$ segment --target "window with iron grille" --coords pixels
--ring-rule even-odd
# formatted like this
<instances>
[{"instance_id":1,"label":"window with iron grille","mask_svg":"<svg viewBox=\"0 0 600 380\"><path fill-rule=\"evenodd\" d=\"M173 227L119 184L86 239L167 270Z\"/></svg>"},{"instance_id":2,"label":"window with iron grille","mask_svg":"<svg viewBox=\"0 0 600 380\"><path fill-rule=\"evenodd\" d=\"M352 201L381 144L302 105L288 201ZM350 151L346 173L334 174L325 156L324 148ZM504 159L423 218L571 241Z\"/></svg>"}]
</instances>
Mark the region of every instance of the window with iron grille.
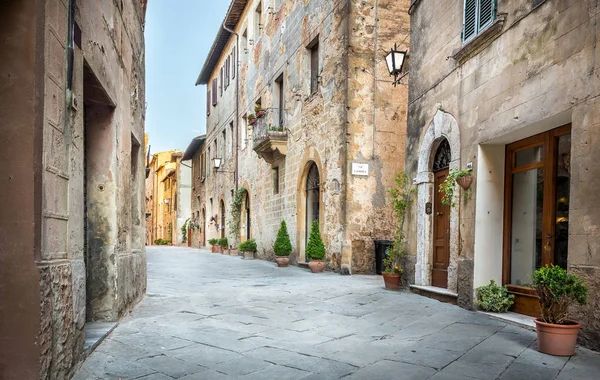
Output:
<instances>
[{"instance_id":1,"label":"window with iron grille","mask_svg":"<svg viewBox=\"0 0 600 380\"><path fill-rule=\"evenodd\" d=\"M497 0L464 0L463 30L462 35L463 43L467 43L469 41L492 24L496 17L497 4Z\"/></svg>"}]
</instances>

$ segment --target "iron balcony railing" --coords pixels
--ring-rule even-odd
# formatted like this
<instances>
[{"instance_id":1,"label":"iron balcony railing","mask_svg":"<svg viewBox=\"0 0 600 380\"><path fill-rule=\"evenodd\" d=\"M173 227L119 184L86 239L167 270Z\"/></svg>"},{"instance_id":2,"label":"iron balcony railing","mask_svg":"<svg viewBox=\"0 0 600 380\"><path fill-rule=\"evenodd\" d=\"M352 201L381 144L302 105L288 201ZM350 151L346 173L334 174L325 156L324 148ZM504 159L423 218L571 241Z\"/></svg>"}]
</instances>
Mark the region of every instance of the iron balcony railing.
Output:
<instances>
[{"instance_id":1,"label":"iron balcony railing","mask_svg":"<svg viewBox=\"0 0 600 380\"><path fill-rule=\"evenodd\" d=\"M284 124L283 118L279 117L279 109L270 108L268 109L263 109L264 113L261 117L257 117L256 121L252 126L253 147L257 148L266 141L270 139L283 140L287 140L287 136L288 132ZM256 116L261 115L258 111Z\"/></svg>"}]
</instances>

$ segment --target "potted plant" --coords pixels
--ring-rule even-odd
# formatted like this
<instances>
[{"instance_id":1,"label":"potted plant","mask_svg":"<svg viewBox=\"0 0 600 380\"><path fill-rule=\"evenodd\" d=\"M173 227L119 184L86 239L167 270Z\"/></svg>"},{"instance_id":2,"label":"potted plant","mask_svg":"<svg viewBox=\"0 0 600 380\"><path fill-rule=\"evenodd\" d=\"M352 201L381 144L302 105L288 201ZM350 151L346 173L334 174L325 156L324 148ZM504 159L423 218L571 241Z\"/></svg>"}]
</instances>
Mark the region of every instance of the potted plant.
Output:
<instances>
[{"instance_id":1,"label":"potted plant","mask_svg":"<svg viewBox=\"0 0 600 380\"><path fill-rule=\"evenodd\" d=\"M213 253L217 253L218 251L218 239L214 238L208 240L209 245L211 245L211 252Z\"/></svg>"},{"instance_id":2,"label":"potted plant","mask_svg":"<svg viewBox=\"0 0 600 380\"><path fill-rule=\"evenodd\" d=\"M240 244L238 248L241 253L242 253L243 259L254 259L254 255L257 251L257 247L256 243L254 239L248 239Z\"/></svg>"},{"instance_id":3,"label":"potted plant","mask_svg":"<svg viewBox=\"0 0 600 380\"><path fill-rule=\"evenodd\" d=\"M406 211L411 201L411 197L415 190L411 185L407 175L403 171L395 176L394 180L396 185L388 191L392 201L393 210L396 218L396 229L392 245L387 249L383 263L385 268L382 274L386 289L395 290L399 290L402 277L403 270L400 265L400 261L406 254L405 245L404 224Z\"/></svg>"},{"instance_id":4,"label":"potted plant","mask_svg":"<svg viewBox=\"0 0 600 380\"><path fill-rule=\"evenodd\" d=\"M279 267L287 267L289 263L289 256L292 251L292 247L287 228L285 221L282 221L274 245L274 252L276 256L276 262Z\"/></svg>"},{"instance_id":5,"label":"potted plant","mask_svg":"<svg viewBox=\"0 0 600 380\"><path fill-rule=\"evenodd\" d=\"M261 118L264 116L265 112L264 108L263 110L260 103L257 103L255 106L256 119L257 118Z\"/></svg>"},{"instance_id":6,"label":"potted plant","mask_svg":"<svg viewBox=\"0 0 600 380\"><path fill-rule=\"evenodd\" d=\"M445 180L439 187L438 192L443 193L442 204L452 207L456 207L455 196L455 184L458 184L464 191L464 202L471 198L471 191L470 187L473 181L472 170L468 169L463 170L457 169L451 169Z\"/></svg>"},{"instance_id":7,"label":"potted plant","mask_svg":"<svg viewBox=\"0 0 600 380\"><path fill-rule=\"evenodd\" d=\"M316 273L321 272L325 269L325 262L323 261L325 257L326 251L320 234L318 221L316 220L311 223L311 229L307 246L306 247L306 258L309 260L308 265L312 273Z\"/></svg>"},{"instance_id":8,"label":"potted plant","mask_svg":"<svg viewBox=\"0 0 600 380\"><path fill-rule=\"evenodd\" d=\"M247 118L248 120L248 124L251 125L255 124L257 120L256 116L254 114L250 114Z\"/></svg>"},{"instance_id":9,"label":"potted plant","mask_svg":"<svg viewBox=\"0 0 600 380\"><path fill-rule=\"evenodd\" d=\"M570 356L574 354L578 334L581 324L567 318L569 306L576 303L583 306L586 302L587 296L587 288L583 283L582 279L573 274L569 274L566 270L558 266L548 265L535 271L532 276L532 287L537 291L542 317L535 319L538 342L538 350L544 353L557 356Z\"/></svg>"},{"instance_id":10,"label":"potted plant","mask_svg":"<svg viewBox=\"0 0 600 380\"><path fill-rule=\"evenodd\" d=\"M508 311L514 302L514 294L509 293L507 287L497 285L494 280L490 280L490 284L476 288L478 299L477 304L482 310L498 313L503 313Z\"/></svg>"},{"instance_id":11,"label":"potted plant","mask_svg":"<svg viewBox=\"0 0 600 380\"><path fill-rule=\"evenodd\" d=\"M228 241L227 237L222 238L218 239L218 243L220 250L221 253L224 254L228 254L227 250L228 248Z\"/></svg>"},{"instance_id":12,"label":"potted plant","mask_svg":"<svg viewBox=\"0 0 600 380\"><path fill-rule=\"evenodd\" d=\"M238 248L233 248L233 246L230 246L229 251L229 255L232 256L238 256Z\"/></svg>"}]
</instances>

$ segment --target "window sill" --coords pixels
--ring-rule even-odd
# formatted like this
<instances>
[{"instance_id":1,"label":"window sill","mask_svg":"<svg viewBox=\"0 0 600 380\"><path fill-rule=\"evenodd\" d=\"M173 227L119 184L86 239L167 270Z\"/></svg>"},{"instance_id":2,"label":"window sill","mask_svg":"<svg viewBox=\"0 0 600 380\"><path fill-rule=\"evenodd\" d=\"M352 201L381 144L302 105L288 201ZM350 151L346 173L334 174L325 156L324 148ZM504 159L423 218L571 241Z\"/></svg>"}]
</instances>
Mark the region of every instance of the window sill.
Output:
<instances>
[{"instance_id":1,"label":"window sill","mask_svg":"<svg viewBox=\"0 0 600 380\"><path fill-rule=\"evenodd\" d=\"M466 60L482 50L486 47L501 34L506 20L506 14L498 14L496 19L492 24L479 34L460 48L454 51L452 57L455 61L461 64Z\"/></svg>"}]
</instances>

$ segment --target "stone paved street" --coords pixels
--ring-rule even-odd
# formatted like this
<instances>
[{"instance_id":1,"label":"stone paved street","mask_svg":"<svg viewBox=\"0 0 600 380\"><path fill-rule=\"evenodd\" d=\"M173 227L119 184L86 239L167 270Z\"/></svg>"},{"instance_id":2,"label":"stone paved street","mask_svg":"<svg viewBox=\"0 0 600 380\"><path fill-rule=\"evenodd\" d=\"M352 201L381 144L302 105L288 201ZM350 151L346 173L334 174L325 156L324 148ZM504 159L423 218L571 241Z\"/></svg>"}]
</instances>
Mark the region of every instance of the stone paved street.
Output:
<instances>
[{"instance_id":1,"label":"stone paved street","mask_svg":"<svg viewBox=\"0 0 600 380\"><path fill-rule=\"evenodd\" d=\"M600 379L600 354L580 348L572 359L547 356L537 352L535 332L502 323L483 315L409 293L385 291L380 276L342 276L332 273L314 274L297 267L277 268L274 263L257 260L249 261L193 249L172 247L148 247L148 286L146 299L135 308L88 358L75 375L76 380L105 379L133 379L162 380L176 378L188 380L233 379L384 379L579 379Z\"/></svg>"}]
</instances>

